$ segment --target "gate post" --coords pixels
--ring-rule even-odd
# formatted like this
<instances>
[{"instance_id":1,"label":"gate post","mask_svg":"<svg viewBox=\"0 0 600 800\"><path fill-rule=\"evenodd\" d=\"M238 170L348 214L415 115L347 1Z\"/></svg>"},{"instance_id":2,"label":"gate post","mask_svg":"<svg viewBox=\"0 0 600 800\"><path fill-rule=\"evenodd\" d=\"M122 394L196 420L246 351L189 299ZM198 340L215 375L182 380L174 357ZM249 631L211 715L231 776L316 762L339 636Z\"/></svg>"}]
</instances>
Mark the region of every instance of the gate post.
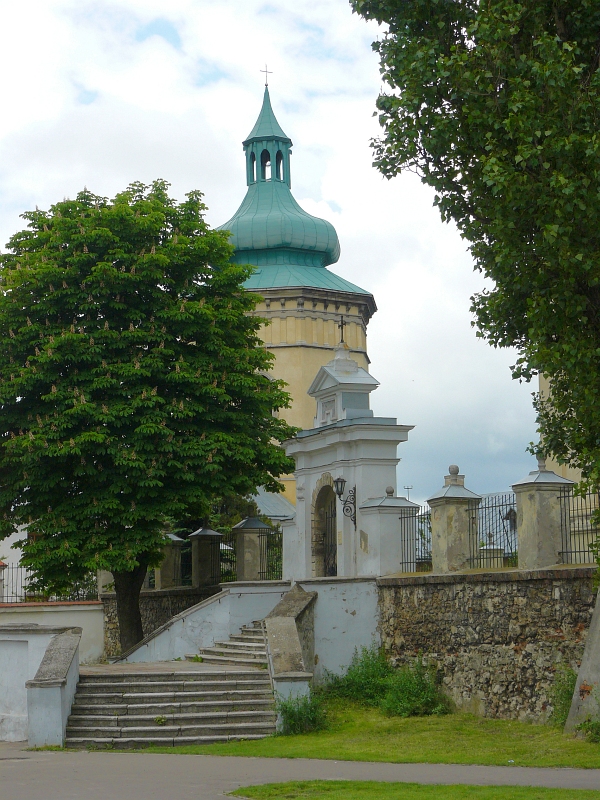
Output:
<instances>
[{"instance_id":1,"label":"gate post","mask_svg":"<svg viewBox=\"0 0 600 800\"><path fill-rule=\"evenodd\" d=\"M464 475L459 475L459 466L451 465L443 487L427 500L431 510L432 550L432 564L434 573L446 573L467 569L472 566L471 539L477 536L476 520L478 507L482 498L464 486Z\"/></svg>"},{"instance_id":2,"label":"gate post","mask_svg":"<svg viewBox=\"0 0 600 800\"><path fill-rule=\"evenodd\" d=\"M236 532L236 557L237 581L258 581L266 572L266 538L263 545L263 539L272 529L269 524L256 517L251 517L243 520L231 529Z\"/></svg>"},{"instance_id":3,"label":"gate post","mask_svg":"<svg viewBox=\"0 0 600 800\"><path fill-rule=\"evenodd\" d=\"M545 459L538 459L538 469L530 472L528 476L511 486L516 496L517 507L518 559L519 569L536 569L561 564L563 552L560 496L565 487L573 486L574 482L559 476L552 471L546 469Z\"/></svg>"},{"instance_id":4,"label":"gate post","mask_svg":"<svg viewBox=\"0 0 600 800\"><path fill-rule=\"evenodd\" d=\"M196 587L219 584L220 580L220 543L223 538L221 534L209 528L203 527L191 533L187 540L192 542L192 587Z\"/></svg>"}]
</instances>

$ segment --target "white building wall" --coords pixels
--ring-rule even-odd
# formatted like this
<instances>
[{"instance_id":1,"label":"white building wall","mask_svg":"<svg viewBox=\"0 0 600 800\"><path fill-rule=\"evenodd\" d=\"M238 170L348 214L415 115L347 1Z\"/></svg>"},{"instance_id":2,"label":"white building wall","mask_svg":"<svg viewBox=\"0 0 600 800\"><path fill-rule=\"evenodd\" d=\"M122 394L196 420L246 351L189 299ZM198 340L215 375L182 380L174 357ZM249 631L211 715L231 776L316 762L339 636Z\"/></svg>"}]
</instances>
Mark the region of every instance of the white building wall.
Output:
<instances>
[{"instance_id":1,"label":"white building wall","mask_svg":"<svg viewBox=\"0 0 600 800\"><path fill-rule=\"evenodd\" d=\"M82 628L82 636L79 649L80 664L88 664L96 662L104 656L104 611L101 601L91 602L55 603L23 603L0 606L0 626L11 624L23 625L32 624ZM2 672L0 668L0 691L2 688Z\"/></svg>"}]
</instances>

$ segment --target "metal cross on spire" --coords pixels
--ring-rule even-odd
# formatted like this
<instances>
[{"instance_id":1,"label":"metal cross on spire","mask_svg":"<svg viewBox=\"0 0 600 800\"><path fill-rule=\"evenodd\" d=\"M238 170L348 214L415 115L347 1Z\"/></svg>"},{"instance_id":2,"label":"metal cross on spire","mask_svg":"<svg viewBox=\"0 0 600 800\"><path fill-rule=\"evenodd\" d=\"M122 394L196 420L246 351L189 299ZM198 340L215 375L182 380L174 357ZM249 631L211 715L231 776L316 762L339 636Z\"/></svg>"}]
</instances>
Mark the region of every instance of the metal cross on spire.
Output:
<instances>
[{"instance_id":1,"label":"metal cross on spire","mask_svg":"<svg viewBox=\"0 0 600 800\"><path fill-rule=\"evenodd\" d=\"M344 319L343 315L340 316L340 321L338 324L338 329L339 327L341 333L340 338L340 344L344 344L345 343L344 336L344 329L347 325L347 324Z\"/></svg>"},{"instance_id":2,"label":"metal cross on spire","mask_svg":"<svg viewBox=\"0 0 600 800\"><path fill-rule=\"evenodd\" d=\"M267 64L265 64L265 70L260 70L260 71L265 73L265 86L268 86L268 74L273 74L273 72L268 70L267 68Z\"/></svg>"}]
</instances>

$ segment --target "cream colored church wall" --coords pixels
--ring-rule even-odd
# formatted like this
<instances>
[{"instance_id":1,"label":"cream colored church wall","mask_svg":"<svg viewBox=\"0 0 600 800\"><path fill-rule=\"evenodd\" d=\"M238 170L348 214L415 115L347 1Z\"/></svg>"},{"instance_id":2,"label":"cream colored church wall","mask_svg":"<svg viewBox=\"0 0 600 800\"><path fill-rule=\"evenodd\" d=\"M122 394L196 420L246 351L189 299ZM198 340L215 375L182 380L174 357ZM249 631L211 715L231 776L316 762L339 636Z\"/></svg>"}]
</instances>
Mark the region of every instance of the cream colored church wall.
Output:
<instances>
[{"instance_id":1,"label":"cream colored church wall","mask_svg":"<svg viewBox=\"0 0 600 800\"><path fill-rule=\"evenodd\" d=\"M271 347L267 345L268 349L275 354L276 360L270 373L275 377L282 379L288 384L287 388L292 398L291 408L282 411L282 415L290 424L303 429L308 429L314 427L314 419L316 411L316 402L307 395L307 391L320 368L329 362L334 356L334 348L324 348L318 349L305 346L287 346ZM364 353L351 351L352 357L358 362L361 367L367 368L367 359Z\"/></svg>"},{"instance_id":2,"label":"cream colored church wall","mask_svg":"<svg viewBox=\"0 0 600 800\"><path fill-rule=\"evenodd\" d=\"M292 399L291 408L282 410L281 414L289 424L304 429L314 428L314 419L316 412L316 401L307 395L307 391L320 368L329 362L334 356L334 348L325 347L319 348L304 346L266 346L277 358L270 372L276 378L280 378L288 384L287 389ZM280 479L284 485L284 497L296 505L296 482L292 475ZM368 369L368 360L364 352L351 351L352 356L362 368Z\"/></svg>"},{"instance_id":3,"label":"cream colored church wall","mask_svg":"<svg viewBox=\"0 0 600 800\"><path fill-rule=\"evenodd\" d=\"M340 340L339 320L342 313L345 318L344 336L350 348L353 357L361 367L368 369L368 358L366 350L366 332L364 323L357 306L338 304L338 311L330 303L327 308L321 303L313 303L292 298L284 301L278 299L263 301L258 304L255 313L267 319L269 323L260 329L259 334L270 352L277 357L270 374L285 381L292 400L291 408L283 411L282 415L290 424L303 429L313 428L317 403L306 393L319 369L334 357L334 349Z\"/></svg>"},{"instance_id":4,"label":"cream colored church wall","mask_svg":"<svg viewBox=\"0 0 600 800\"><path fill-rule=\"evenodd\" d=\"M567 466L558 464L559 463L552 458L546 460L547 468L564 478L577 482L581 480L581 471ZM544 376L539 375L539 391L544 396L548 396L550 392L550 385L548 379Z\"/></svg>"},{"instance_id":5,"label":"cream colored church wall","mask_svg":"<svg viewBox=\"0 0 600 800\"><path fill-rule=\"evenodd\" d=\"M342 313L345 320L344 337L350 348L352 356L360 366L368 370L369 361L366 349L366 328L361 311L357 305L304 301L292 298L281 299L277 298L259 302L254 313L267 319L269 324L261 326L259 333L269 351L275 355L275 361L270 372L274 377L285 381L292 400L290 408L282 410L281 414L289 424L302 429L313 428L317 402L306 394L320 368L329 362L335 356L335 347L340 341L339 319ZM296 504L296 481L290 474L280 479L284 486L284 495L291 503Z\"/></svg>"}]
</instances>

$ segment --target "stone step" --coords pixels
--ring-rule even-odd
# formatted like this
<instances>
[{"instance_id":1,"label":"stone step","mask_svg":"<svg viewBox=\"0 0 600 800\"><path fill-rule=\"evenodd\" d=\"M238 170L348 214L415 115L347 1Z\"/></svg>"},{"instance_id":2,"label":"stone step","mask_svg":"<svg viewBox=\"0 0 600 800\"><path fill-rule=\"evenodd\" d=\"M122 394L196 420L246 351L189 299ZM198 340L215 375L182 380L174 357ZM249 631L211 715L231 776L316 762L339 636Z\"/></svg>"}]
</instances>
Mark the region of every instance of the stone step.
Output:
<instances>
[{"instance_id":1,"label":"stone step","mask_svg":"<svg viewBox=\"0 0 600 800\"><path fill-rule=\"evenodd\" d=\"M235 666L235 665L246 666L253 664L259 669L267 669L267 663L266 656L263 661L256 658L241 657L230 655L226 656L213 654L207 654L203 653L202 656L204 662L208 664L228 665ZM186 656L186 658L193 659L194 655Z\"/></svg>"},{"instance_id":2,"label":"stone step","mask_svg":"<svg viewBox=\"0 0 600 800\"><path fill-rule=\"evenodd\" d=\"M254 689L241 690L237 691L231 690L224 691L194 692L138 693L79 693L75 695L74 707L80 705L145 704L154 704L164 702L175 703L198 702L224 702L228 701L239 702L244 700L251 701L261 701L272 697L271 682L267 681L257 681Z\"/></svg>"},{"instance_id":3,"label":"stone step","mask_svg":"<svg viewBox=\"0 0 600 800\"><path fill-rule=\"evenodd\" d=\"M265 638L261 635L254 635L250 633L244 634L232 635L229 641L242 643L250 642L254 642L258 644L265 646Z\"/></svg>"},{"instance_id":4,"label":"stone step","mask_svg":"<svg viewBox=\"0 0 600 800\"><path fill-rule=\"evenodd\" d=\"M251 652L266 652L266 646L264 641L259 642L241 641L238 640L234 641L218 641L214 643L214 647L220 649L230 649Z\"/></svg>"},{"instance_id":5,"label":"stone step","mask_svg":"<svg viewBox=\"0 0 600 800\"><path fill-rule=\"evenodd\" d=\"M92 716L96 715L113 716L142 714L151 715L162 715L182 713L223 712L251 710L261 711L273 709L274 701L272 697L267 699L240 699L229 701L199 702L184 702L176 703L160 702L141 704L85 704L77 703L72 706L72 715L83 716Z\"/></svg>"},{"instance_id":6,"label":"stone step","mask_svg":"<svg viewBox=\"0 0 600 800\"><path fill-rule=\"evenodd\" d=\"M159 672L153 673L148 672L132 673L114 673L80 674L79 685L114 683L139 683L192 682L201 683L215 681L235 681L247 678L253 679L256 675L252 671L228 670L205 672L194 670L195 671L170 673Z\"/></svg>"},{"instance_id":7,"label":"stone step","mask_svg":"<svg viewBox=\"0 0 600 800\"><path fill-rule=\"evenodd\" d=\"M263 642L228 641L230 642L215 642L214 647L221 649L244 651L248 653L266 653L266 646L265 642Z\"/></svg>"},{"instance_id":8,"label":"stone step","mask_svg":"<svg viewBox=\"0 0 600 800\"><path fill-rule=\"evenodd\" d=\"M73 749L83 749L87 748L100 749L138 749L153 746L169 747L178 746L220 743L230 741L262 739L271 734L247 734L237 735L202 736L180 736L176 738L161 737L157 738L141 738L121 737L117 738L101 737L92 738L80 737L68 738L65 743L65 747Z\"/></svg>"},{"instance_id":9,"label":"stone step","mask_svg":"<svg viewBox=\"0 0 600 800\"><path fill-rule=\"evenodd\" d=\"M67 726L66 746L73 748L114 748L123 749L148 746L154 744L165 746L259 738L275 734L276 727L275 703L267 663L266 647L261 623L251 623L230 639L199 650L198 654L185 656L188 660L206 662L217 669L175 672L152 672L148 670L136 672L82 673Z\"/></svg>"},{"instance_id":10,"label":"stone step","mask_svg":"<svg viewBox=\"0 0 600 800\"><path fill-rule=\"evenodd\" d=\"M263 660L266 658L266 651L264 647L259 651L242 648L223 646L216 644L213 647L199 648L198 652L200 656L204 660L206 656L214 655L223 656L230 658L235 658ZM186 654L186 659L189 657Z\"/></svg>"},{"instance_id":11,"label":"stone step","mask_svg":"<svg viewBox=\"0 0 600 800\"><path fill-rule=\"evenodd\" d=\"M129 737L145 739L214 736L236 736L246 739L248 734L268 736L275 732L275 722L239 723L233 722L231 723L223 723L188 725L143 726L122 728L118 727L112 728L94 726L84 727L77 727L67 726L67 739L79 737L93 740L105 737L109 733L112 738L120 738Z\"/></svg>"},{"instance_id":12,"label":"stone step","mask_svg":"<svg viewBox=\"0 0 600 800\"><path fill-rule=\"evenodd\" d=\"M255 689L261 687L268 687L269 683L267 678L260 679L258 671L254 671L255 681L230 681L192 682L184 684L177 682L128 683L88 684L78 684L77 693L82 695L106 693L111 694L159 694L179 692L200 692L218 689L225 690L234 690ZM248 659L254 666L256 659Z\"/></svg>"},{"instance_id":13,"label":"stone step","mask_svg":"<svg viewBox=\"0 0 600 800\"><path fill-rule=\"evenodd\" d=\"M158 730L167 726L196 726L239 723L254 724L275 724L276 716L273 710L267 711L240 711L197 713L160 714L156 715L140 714L126 714L118 716L108 715L71 715L68 720L68 728L118 728L135 727L154 728Z\"/></svg>"}]
</instances>

